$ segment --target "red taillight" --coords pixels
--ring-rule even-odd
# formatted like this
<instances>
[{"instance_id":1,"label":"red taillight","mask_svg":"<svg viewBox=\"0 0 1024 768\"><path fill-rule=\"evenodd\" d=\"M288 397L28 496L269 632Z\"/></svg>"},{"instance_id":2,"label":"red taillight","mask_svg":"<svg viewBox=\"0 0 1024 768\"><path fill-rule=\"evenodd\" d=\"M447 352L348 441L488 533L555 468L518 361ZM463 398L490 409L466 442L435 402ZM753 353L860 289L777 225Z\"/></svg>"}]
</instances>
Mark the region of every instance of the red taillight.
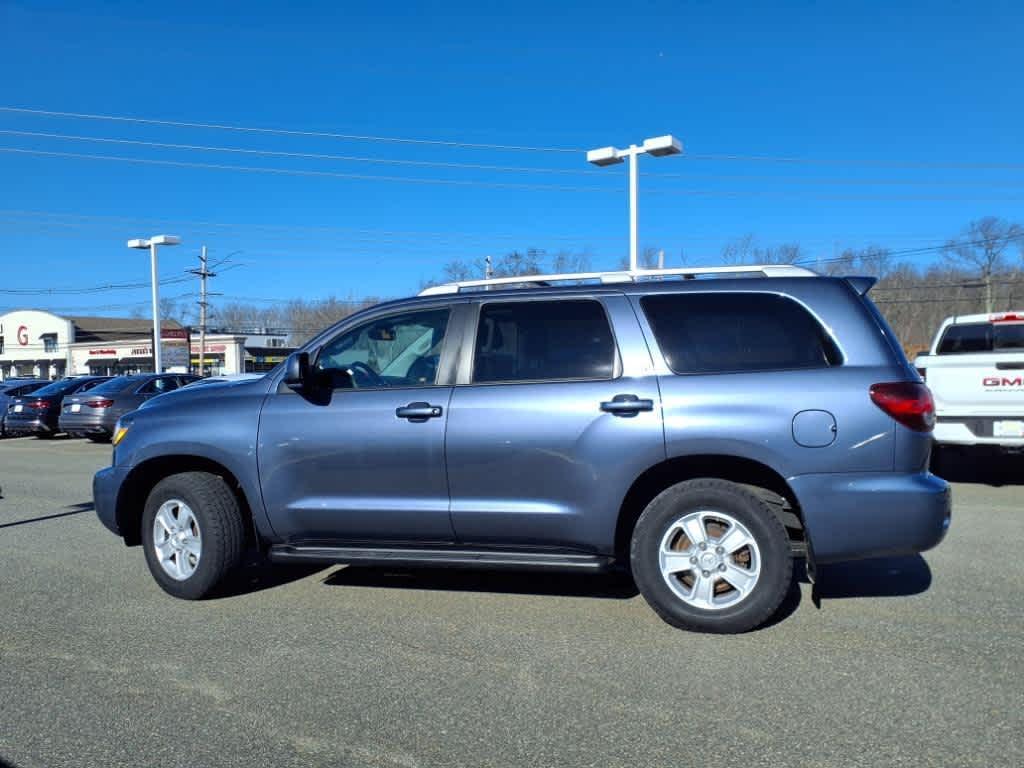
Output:
<instances>
[{"instance_id":1,"label":"red taillight","mask_svg":"<svg viewBox=\"0 0 1024 768\"><path fill-rule=\"evenodd\" d=\"M1007 312L1003 313L990 314L989 318L992 323L1006 322L1019 322L1024 321L1024 313L1016 312Z\"/></svg>"},{"instance_id":2,"label":"red taillight","mask_svg":"<svg viewBox=\"0 0 1024 768\"><path fill-rule=\"evenodd\" d=\"M100 400L88 401L84 404L93 408L108 408L114 405L114 400L110 399L104 399Z\"/></svg>"},{"instance_id":3,"label":"red taillight","mask_svg":"<svg viewBox=\"0 0 1024 768\"><path fill-rule=\"evenodd\" d=\"M25 403L25 407L29 409L38 410L48 410L50 405L47 401L43 400L30 401L32 402Z\"/></svg>"},{"instance_id":4,"label":"red taillight","mask_svg":"<svg viewBox=\"0 0 1024 768\"><path fill-rule=\"evenodd\" d=\"M930 432L935 426L935 410L933 398L927 386L918 382L891 382L874 384L869 390L872 401L882 410L903 425L915 431Z\"/></svg>"}]
</instances>

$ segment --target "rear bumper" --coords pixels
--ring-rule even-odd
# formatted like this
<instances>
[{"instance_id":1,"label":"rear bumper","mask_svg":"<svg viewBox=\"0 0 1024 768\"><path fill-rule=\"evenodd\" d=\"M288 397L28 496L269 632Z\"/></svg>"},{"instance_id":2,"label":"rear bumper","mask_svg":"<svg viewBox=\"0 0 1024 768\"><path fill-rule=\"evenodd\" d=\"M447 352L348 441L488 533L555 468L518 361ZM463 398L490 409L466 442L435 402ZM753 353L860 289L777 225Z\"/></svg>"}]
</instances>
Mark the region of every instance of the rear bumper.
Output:
<instances>
[{"instance_id":1,"label":"rear bumper","mask_svg":"<svg viewBox=\"0 0 1024 768\"><path fill-rule=\"evenodd\" d=\"M59 426L61 431L71 434L112 434L115 420L109 420L100 414L82 413L78 414L62 413L59 419Z\"/></svg>"},{"instance_id":2,"label":"rear bumper","mask_svg":"<svg viewBox=\"0 0 1024 768\"><path fill-rule=\"evenodd\" d=\"M93 477L93 496L94 506L97 516L103 525L116 535L123 536L117 522L117 499L120 488L127 473L126 467L112 466L100 470Z\"/></svg>"},{"instance_id":3,"label":"rear bumper","mask_svg":"<svg viewBox=\"0 0 1024 768\"><path fill-rule=\"evenodd\" d=\"M9 414L5 418L5 428L8 433L25 433L56 432L55 425L51 425L51 420L45 417L26 417L20 414Z\"/></svg>"},{"instance_id":4,"label":"rear bumper","mask_svg":"<svg viewBox=\"0 0 1024 768\"><path fill-rule=\"evenodd\" d=\"M952 502L949 485L943 480L927 472L916 474L878 473L834 473L796 476L788 480L801 507L814 559L818 564L890 555L909 554L928 550L942 541L950 525Z\"/></svg>"},{"instance_id":5,"label":"rear bumper","mask_svg":"<svg viewBox=\"0 0 1024 768\"><path fill-rule=\"evenodd\" d=\"M962 445L986 445L1013 448L1024 448L1024 438L1008 437L994 437L993 422L1007 420L1024 421L1024 415L1001 417L968 417L940 416L933 431L935 442L939 444Z\"/></svg>"}]
</instances>

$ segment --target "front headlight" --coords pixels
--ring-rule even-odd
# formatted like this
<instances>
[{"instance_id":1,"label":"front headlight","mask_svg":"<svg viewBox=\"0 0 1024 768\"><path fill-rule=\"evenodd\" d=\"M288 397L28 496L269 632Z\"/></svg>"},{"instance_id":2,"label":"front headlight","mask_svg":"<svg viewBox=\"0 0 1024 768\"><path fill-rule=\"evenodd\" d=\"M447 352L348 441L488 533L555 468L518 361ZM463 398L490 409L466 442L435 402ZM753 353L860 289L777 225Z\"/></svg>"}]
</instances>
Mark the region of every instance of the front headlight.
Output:
<instances>
[{"instance_id":1,"label":"front headlight","mask_svg":"<svg viewBox=\"0 0 1024 768\"><path fill-rule=\"evenodd\" d=\"M129 417L122 417L117 421L111 441L113 446L116 447L123 439L131 427L132 421Z\"/></svg>"}]
</instances>

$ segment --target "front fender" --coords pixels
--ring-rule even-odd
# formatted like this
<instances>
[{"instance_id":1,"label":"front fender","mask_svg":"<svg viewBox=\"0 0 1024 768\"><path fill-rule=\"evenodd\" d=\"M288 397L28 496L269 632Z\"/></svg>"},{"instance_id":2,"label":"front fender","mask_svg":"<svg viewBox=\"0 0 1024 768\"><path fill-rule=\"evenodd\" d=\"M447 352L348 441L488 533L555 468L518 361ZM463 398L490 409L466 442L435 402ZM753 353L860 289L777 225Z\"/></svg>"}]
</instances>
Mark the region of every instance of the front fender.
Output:
<instances>
[{"instance_id":1,"label":"front fender","mask_svg":"<svg viewBox=\"0 0 1024 768\"><path fill-rule=\"evenodd\" d=\"M214 396L179 402L169 398L166 404L156 402L132 415L132 424L125 437L115 450L114 464L126 474L123 487L132 487L129 478L154 462L180 459L185 467L190 459L219 465L233 475L247 500L259 534L272 536L273 532L260 491L257 460L257 445L259 416L264 397L262 391L244 395Z\"/></svg>"}]
</instances>

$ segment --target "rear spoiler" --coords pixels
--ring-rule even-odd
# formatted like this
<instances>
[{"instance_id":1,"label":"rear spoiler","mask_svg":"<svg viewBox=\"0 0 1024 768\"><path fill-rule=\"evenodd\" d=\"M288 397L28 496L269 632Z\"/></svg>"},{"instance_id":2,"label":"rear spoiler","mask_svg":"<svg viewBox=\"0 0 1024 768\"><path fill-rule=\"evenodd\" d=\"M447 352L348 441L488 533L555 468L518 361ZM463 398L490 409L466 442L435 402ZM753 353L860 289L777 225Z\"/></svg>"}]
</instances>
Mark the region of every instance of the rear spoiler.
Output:
<instances>
[{"instance_id":1,"label":"rear spoiler","mask_svg":"<svg viewBox=\"0 0 1024 768\"><path fill-rule=\"evenodd\" d=\"M859 295L866 295L874 285L878 282L878 278L869 276L848 276L844 278Z\"/></svg>"}]
</instances>

